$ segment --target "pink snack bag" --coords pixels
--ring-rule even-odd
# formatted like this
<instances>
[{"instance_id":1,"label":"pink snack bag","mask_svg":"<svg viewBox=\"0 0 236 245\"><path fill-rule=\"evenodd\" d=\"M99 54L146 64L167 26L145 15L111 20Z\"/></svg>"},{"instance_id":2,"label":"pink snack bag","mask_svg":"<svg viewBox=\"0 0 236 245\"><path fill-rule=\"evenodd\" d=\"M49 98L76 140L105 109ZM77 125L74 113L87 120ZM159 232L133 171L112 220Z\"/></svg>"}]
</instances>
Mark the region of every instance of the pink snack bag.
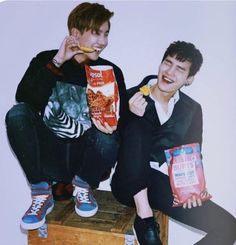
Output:
<instances>
[{"instance_id":1,"label":"pink snack bag","mask_svg":"<svg viewBox=\"0 0 236 245\"><path fill-rule=\"evenodd\" d=\"M86 94L87 92L87 98L91 116L93 118L100 121L103 125L105 121L111 126L116 126L119 118L119 96L118 87L114 71L112 66L107 66L103 65L99 66L88 66L87 64L85 68L88 84Z\"/></svg>"},{"instance_id":2,"label":"pink snack bag","mask_svg":"<svg viewBox=\"0 0 236 245\"><path fill-rule=\"evenodd\" d=\"M205 179L203 167L202 163L200 147L198 143L191 143L193 144L188 144L172 148L165 151L165 155L167 160L168 170L172 191L175 198L173 203L173 207L182 206L187 200L193 196L202 200L200 201L205 201L211 198L211 195L207 192Z\"/></svg>"}]
</instances>

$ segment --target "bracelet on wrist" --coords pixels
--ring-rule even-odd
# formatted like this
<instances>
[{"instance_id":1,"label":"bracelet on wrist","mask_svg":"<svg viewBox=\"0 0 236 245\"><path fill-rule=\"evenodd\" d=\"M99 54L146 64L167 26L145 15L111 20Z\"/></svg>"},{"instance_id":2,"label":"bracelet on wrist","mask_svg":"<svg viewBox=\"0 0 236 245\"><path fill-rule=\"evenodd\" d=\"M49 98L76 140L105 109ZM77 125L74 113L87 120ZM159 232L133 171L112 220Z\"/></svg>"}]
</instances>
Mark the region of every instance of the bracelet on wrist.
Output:
<instances>
[{"instance_id":1,"label":"bracelet on wrist","mask_svg":"<svg viewBox=\"0 0 236 245\"><path fill-rule=\"evenodd\" d=\"M59 62L55 59L54 60L53 58L52 63L58 68L63 64Z\"/></svg>"}]
</instances>

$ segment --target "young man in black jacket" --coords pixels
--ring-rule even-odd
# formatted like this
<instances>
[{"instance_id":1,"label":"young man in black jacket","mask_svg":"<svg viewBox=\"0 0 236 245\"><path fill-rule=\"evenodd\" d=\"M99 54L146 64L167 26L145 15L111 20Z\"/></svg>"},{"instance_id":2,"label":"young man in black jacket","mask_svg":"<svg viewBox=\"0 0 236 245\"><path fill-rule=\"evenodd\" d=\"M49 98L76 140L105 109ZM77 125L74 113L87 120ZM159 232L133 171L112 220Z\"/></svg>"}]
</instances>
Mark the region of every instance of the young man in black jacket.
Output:
<instances>
[{"instance_id":1,"label":"young man in black jacket","mask_svg":"<svg viewBox=\"0 0 236 245\"><path fill-rule=\"evenodd\" d=\"M17 89L16 98L18 104L14 105L6 115L7 132L10 144L20 163L30 185L32 194L32 203L20 222L23 229L36 229L45 223L45 217L52 209L54 204L51 185L53 181L72 181L74 188L75 209L78 214L85 217L93 216L97 211L98 207L91 190L97 188L103 175L113 167L116 162L119 145L119 130L122 126L122 119L127 110L126 90L122 71L114 64L100 57L101 52L105 49L108 43L108 36L110 28L110 19L114 14L102 5L95 3L82 3L73 9L68 18L68 26L69 34L63 41L59 49L41 52L32 60ZM97 86L98 93L88 95L88 81L90 74L95 79L99 76L99 82L103 82L103 69L109 67L114 81L109 88L112 92L110 98L103 95ZM89 101L97 98L95 110L100 107L105 108L101 104L106 102L110 111L115 112L115 122L104 121L92 115ZM98 66L100 70L96 73L89 70L91 68L96 70Z\"/></svg>"},{"instance_id":2,"label":"young man in black jacket","mask_svg":"<svg viewBox=\"0 0 236 245\"><path fill-rule=\"evenodd\" d=\"M232 245L236 239L236 220L233 216L213 202L209 200L204 202L193 192L190 197L182 203L173 195L168 174L166 162L167 162L164 151L179 146L195 143L199 144L201 149L202 139L202 113L201 106L195 101L179 90L183 86L190 85L193 81L195 75L199 70L202 64L203 59L201 53L193 44L179 41L171 44L166 51L159 67L158 76L152 75L145 78L138 86L134 87L129 90L129 104L132 114L122 137L121 148L116 169L111 182L112 191L117 200L126 205L136 207L137 213L134 223L134 230L140 245L158 245L162 244L159 238L158 229L154 221L152 209L156 209L161 211L176 220L203 231L208 234L196 244L203 245ZM209 194L205 188L200 196L208 200ZM144 95L140 92L141 87L145 94L145 87L148 93ZM176 203L182 206L174 207Z\"/></svg>"}]
</instances>

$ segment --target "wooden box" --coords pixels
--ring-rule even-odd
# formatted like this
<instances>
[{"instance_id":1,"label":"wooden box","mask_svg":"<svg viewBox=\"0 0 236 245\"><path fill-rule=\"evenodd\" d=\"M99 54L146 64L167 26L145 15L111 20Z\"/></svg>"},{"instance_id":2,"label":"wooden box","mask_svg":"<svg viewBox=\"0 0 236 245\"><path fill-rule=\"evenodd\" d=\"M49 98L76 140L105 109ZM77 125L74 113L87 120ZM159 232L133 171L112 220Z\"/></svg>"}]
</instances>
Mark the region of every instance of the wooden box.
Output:
<instances>
[{"instance_id":1,"label":"wooden box","mask_svg":"<svg viewBox=\"0 0 236 245\"><path fill-rule=\"evenodd\" d=\"M74 201L72 200L55 202L55 206L52 212L47 217L47 225L40 229L34 230L28 232L28 245L137 245L132 230L132 226L135 215L135 209L127 207L117 202L110 191L102 191L98 190L93 193L99 205L98 213L94 216L89 218L83 218L77 215L74 210ZM168 217L159 212L155 212L156 219L160 226L161 231L160 236L164 245L167 245L168 237Z\"/></svg>"}]
</instances>

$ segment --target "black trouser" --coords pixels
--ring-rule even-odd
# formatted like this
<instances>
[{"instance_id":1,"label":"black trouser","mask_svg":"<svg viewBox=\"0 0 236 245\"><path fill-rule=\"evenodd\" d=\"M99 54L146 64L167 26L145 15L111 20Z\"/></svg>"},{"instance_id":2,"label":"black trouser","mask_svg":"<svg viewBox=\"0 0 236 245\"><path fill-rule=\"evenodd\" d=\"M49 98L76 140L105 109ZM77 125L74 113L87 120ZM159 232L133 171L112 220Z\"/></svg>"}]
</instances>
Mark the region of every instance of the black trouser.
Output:
<instances>
[{"instance_id":1,"label":"black trouser","mask_svg":"<svg viewBox=\"0 0 236 245\"><path fill-rule=\"evenodd\" d=\"M105 134L93 127L85 132L82 136L77 139L63 139L58 137L46 127L41 117L26 103L21 103L14 106L10 110L6 116L6 122L8 138L11 146L19 161L27 178L30 183L37 183L41 181L71 181L74 175L78 175L84 180L88 182L92 188L97 188L102 177L106 171L113 167L117 160L117 155L119 144L119 139L118 132L111 134Z\"/></svg>"},{"instance_id":2,"label":"black trouser","mask_svg":"<svg viewBox=\"0 0 236 245\"><path fill-rule=\"evenodd\" d=\"M189 209L184 209L181 207L172 207L173 201L172 191L170 186L169 177L158 171L151 168L149 164L149 158L151 146L151 142L150 137L152 136L150 128L146 124L145 120L139 120L128 123L130 124L126 129L121 147L118 163L112 179L111 187L114 195L118 201L128 206L135 206L133 196L143 189L148 187L148 199L152 208L161 211L176 220L203 231L208 234L196 244L205 245L232 245L236 238L236 219L225 210L213 202L209 201L204 202L202 206Z\"/></svg>"}]
</instances>

